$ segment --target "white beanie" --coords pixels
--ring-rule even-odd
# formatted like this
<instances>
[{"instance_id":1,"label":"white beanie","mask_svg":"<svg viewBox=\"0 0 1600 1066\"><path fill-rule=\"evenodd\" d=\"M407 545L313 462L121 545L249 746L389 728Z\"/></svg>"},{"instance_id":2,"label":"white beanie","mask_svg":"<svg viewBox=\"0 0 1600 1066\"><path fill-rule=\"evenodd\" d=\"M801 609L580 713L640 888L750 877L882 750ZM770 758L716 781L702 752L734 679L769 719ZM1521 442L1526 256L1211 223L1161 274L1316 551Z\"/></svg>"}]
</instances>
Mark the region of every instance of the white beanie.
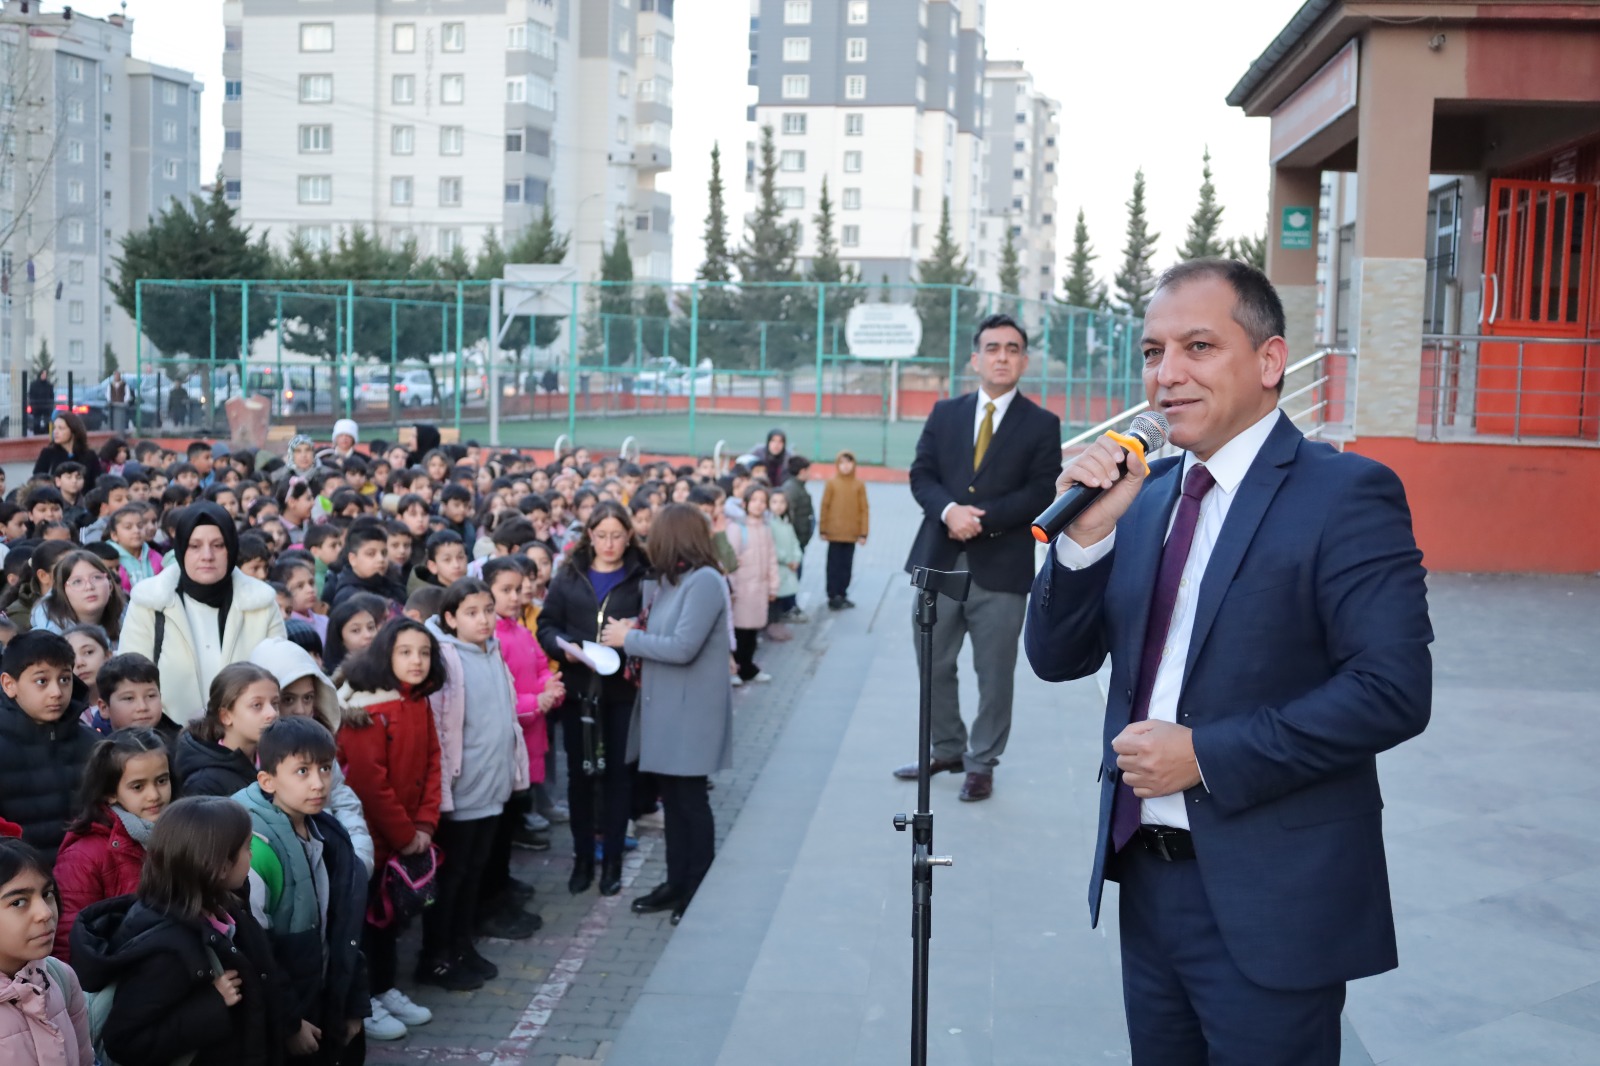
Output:
<instances>
[{"instance_id":1,"label":"white beanie","mask_svg":"<svg viewBox=\"0 0 1600 1066\"><path fill-rule=\"evenodd\" d=\"M359 443L359 428L357 422L351 419L338 419L333 426L332 434L335 439L342 434L347 434L351 436L354 443Z\"/></svg>"}]
</instances>

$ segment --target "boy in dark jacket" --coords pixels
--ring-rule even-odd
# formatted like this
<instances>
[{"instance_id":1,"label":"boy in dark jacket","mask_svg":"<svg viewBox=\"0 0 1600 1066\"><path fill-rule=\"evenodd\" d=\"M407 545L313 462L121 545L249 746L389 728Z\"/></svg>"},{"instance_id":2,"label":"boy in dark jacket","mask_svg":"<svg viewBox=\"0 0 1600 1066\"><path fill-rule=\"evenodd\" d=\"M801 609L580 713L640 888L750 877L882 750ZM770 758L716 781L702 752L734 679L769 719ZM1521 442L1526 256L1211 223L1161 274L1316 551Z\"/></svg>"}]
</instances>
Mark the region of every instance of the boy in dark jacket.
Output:
<instances>
[{"instance_id":1,"label":"boy in dark jacket","mask_svg":"<svg viewBox=\"0 0 1600 1066\"><path fill-rule=\"evenodd\" d=\"M40 851L53 866L68 823L77 811L79 787L90 751L99 738L79 722L86 707L86 690L73 674L75 656L71 644L61 635L37 629L13 638L0 658L0 807L0 817L22 826L22 839Z\"/></svg>"},{"instance_id":2,"label":"boy in dark jacket","mask_svg":"<svg viewBox=\"0 0 1600 1066\"><path fill-rule=\"evenodd\" d=\"M316 1062L337 1062L360 1032L369 1008L368 981L360 950L367 891L366 875L342 826L324 809L332 792L336 746L332 734L312 717L286 716L264 730L257 752L259 769L256 782L233 796L250 814L254 829L249 886L252 913L268 933L276 962L293 989L290 1015L300 1020L288 1047L292 1055L317 1055Z\"/></svg>"},{"instance_id":3,"label":"boy in dark jacket","mask_svg":"<svg viewBox=\"0 0 1600 1066\"><path fill-rule=\"evenodd\" d=\"M382 523L373 519L363 519L352 525L346 536L346 559L343 576L328 602L335 606L352 596L362 592L375 594L395 604L395 611L403 608L407 593L405 587L390 572L387 550L388 531Z\"/></svg>"}]
</instances>

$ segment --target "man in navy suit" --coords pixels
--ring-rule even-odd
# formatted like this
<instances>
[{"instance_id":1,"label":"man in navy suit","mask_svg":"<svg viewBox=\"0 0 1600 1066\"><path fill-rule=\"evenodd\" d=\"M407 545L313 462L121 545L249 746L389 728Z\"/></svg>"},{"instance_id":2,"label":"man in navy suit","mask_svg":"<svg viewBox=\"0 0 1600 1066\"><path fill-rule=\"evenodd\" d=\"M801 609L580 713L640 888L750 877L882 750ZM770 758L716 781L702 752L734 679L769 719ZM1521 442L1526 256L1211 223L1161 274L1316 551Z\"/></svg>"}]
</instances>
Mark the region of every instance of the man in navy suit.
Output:
<instances>
[{"instance_id":1,"label":"man in navy suit","mask_svg":"<svg viewBox=\"0 0 1600 1066\"><path fill-rule=\"evenodd\" d=\"M971 588L964 604L940 596L933 636L932 772L967 772L959 797L971 803L992 796L993 774L1009 735L1018 640L1034 568L1034 544L1029 523L1052 501L1052 486L1060 468L1060 419L1023 396L1018 387L1028 367L1028 339L1024 328L1008 315L996 314L977 325L970 365L980 382L979 391L936 403L920 436L908 481L924 517L906 565L971 572ZM957 658L965 637L971 637L980 703L970 733L961 718L958 701ZM916 779L916 762L895 769L898 779Z\"/></svg>"},{"instance_id":2,"label":"man in navy suit","mask_svg":"<svg viewBox=\"0 0 1600 1066\"><path fill-rule=\"evenodd\" d=\"M1268 279L1244 263L1197 259L1172 268L1160 280L1143 324L1144 382L1151 405L1171 422L1170 441L1187 454L1117 473L1125 451L1104 437L1066 467L1056 487L1079 483L1107 490L1059 539L1034 583L1024 636L1025 653L1040 678L1056 682L1094 675L1109 654L1112 665L1103 741L1099 833L1088 898L1096 922L1104 878L1118 880L1125 1008L1135 1064L1155 1066L1337 1066L1345 982L1397 966L1375 755L1422 732L1431 711L1431 635L1421 560L1399 478L1380 464L1307 440L1277 408L1287 356L1282 306Z\"/></svg>"}]
</instances>

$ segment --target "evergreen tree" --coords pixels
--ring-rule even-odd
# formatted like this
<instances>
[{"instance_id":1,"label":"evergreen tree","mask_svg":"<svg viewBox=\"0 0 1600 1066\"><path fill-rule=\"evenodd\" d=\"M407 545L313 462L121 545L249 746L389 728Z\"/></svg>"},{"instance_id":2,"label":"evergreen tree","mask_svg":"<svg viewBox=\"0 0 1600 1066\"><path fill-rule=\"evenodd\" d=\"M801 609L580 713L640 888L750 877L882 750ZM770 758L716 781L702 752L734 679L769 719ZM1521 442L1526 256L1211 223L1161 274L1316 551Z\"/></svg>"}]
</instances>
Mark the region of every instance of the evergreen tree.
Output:
<instances>
[{"instance_id":1,"label":"evergreen tree","mask_svg":"<svg viewBox=\"0 0 1600 1066\"><path fill-rule=\"evenodd\" d=\"M1219 234L1224 209L1217 199L1212 177L1208 147L1203 154L1202 181L1199 192L1199 201L1189 224L1186 240L1179 252L1180 259L1185 260L1222 257L1225 253L1226 247Z\"/></svg>"},{"instance_id":2,"label":"evergreen tree","mask_svg":"<svg viewBox=\"0 0 1600 1066\"><path fill-rule=\"evenodd\" d=\"M1093 262L1099 258L1090 241L1083 209L1079 208L1074 231L1072 252L1069 257L1069 270L1063 286L1063 296L1066 304L1074 307L1100 309L1106 304L1105 286L1095 276Z\"/></svg>"},{"instance_id":3,"label":"evergreen tree","mask_svg":"<svg viewBox=\"0 0 1600 1066\"><path fill-rule=\"evenodd\" d=\"M121 254L114 259L117 275L109 285L118 304L130 317L136 313L136 282L146 279L257 279L275 276L273 258L264 235L257 237L236 222L236 212L227 204L220 179L208 200L193 196L187 204L174 200L146 228L121 239ZM219 358L238 359L243 320L240 289L219 289L213 314L211 294L204 287L144 286L141 328L168 361L164 369L176 380L186 374L177 358L209 359L214 341ZM273 328L273 303L258 295L249 307L250 340Z\"/></svg>"},{"instance_id":4,"label":"evergreen tree","mask_svg":"<svg viewBox=\"0 0 1600 1066\"><path fill-rule=\"evenodd\" d=\"M41 372L53 382L55 375L55 370L47 338L42 338L40 347L36 357L31 377L37 378Z\"/></svg>"},{"instance_id":5,"label":"evergreen tree","mask_svg":"<svg viewBox=\"0 0 1600 1066\"><path fill-rule=\"evenodd\" d=\"M944 359L948 357L953 327L957 333L956 346L958 356L969 351L959 335L976 326L977 295L970 291L959 292L955 299L956 321L951 322L951 285L970 290L976 276L968 266L968 259L953 238L949 199L945 198L942 205L940 223L933 250L928 258L918 263L916 280L921 287L913 298L924 328L919 355L927 358Z\"/></svg>"},{"instance_id":6,"label":"evergreen tree","mask_svg":"<svg viewBox=\"0 0 1600 1066\"><path fill-rule=\"evenodd\" d=\"M1150 231L1146 215L1145 198L1145 178L1141 167L1136 173L1132 194L1127 204L1128 216L1122 264L1114 278L1116 306L1118 310L1132 317L1142 319L1155 286L1155 273L1151 264L1160 235Z\"/></svg>"},{"instance_id":7,"label":"evergreen tree","mask_svg":"<svg viewBox=\"0 0 1600 1066\"><path fill-rule=\"evenodd\" d=\"M805 281L825 284L824 303L825 353L832 354L841 348L844 324L850 309L863 299L859 267L846 265L840 260L834 230L833 202L830 197L827 179L824 175L821 184L817 212L813 219L816 238L816 252L809 263ZM805 289L803 303L806 307L796 315L807 312L814 321L816 292Z\"/></svg>"},{"instance_id":8,"label":"evergreen tree","mask_svg":"<svg viewBox=\"0 0 1600 1066\"><path fill-rule=\"evenodd\" d=\"M1089 369L1103 359L1104 349L1099 332L1092 328L1098 316L1107 306L1105 286L1095 275L1093 263L1099 258L1090 241L1084 213L1081 207L1077 214L1067 274L1064 280L1061 302L1057 304L1053 318L1053 334L1057 339L1052 346L1054 355L1066 362L1070 353L1074 374L1090 374Z\"/></svg>"},{"instance_id":9,"label":"evergreen tree","mask_svg":"<svg viewBox=\"0 0 1600 1066\"><path fill-rule=\"evenodd\" d=\"M728 282L733 280L732 263L729 247L728 221L726 216L724 185L721 173L719 145L714 142L711 154L711 174L708 185L708 212L703 240L704 248L704 260L697 273L697 279L710 282Z\"/></svg>"},{"instance_id":10,"label":"evergreen tree","mask_svg":"<svg viewBox=\"0 0 1600 1066\"><path fill-rule=\"evenodd\" d=\"M1015 243L1013 227L1008 216L1006 222L1005 242L1002 248L998 279L1000 288L1003 293L1014 296L1020 296L1021 269L1018 251Z\"/></svg>"},{"instance_id":11,"label":"evergreen tree","mask_svg":"<svg viewBox=\"0 0 1600 1066\"><path fill-rule=\"evenodd\" d=\"M118 359L109 341L103 345L102 368L102 377L109 377L114 374L120 369Z\"/></svg>"},{"instance_id":12,"label":"evergreen tree","mask_svg":"<svg viewBox=\"0 0 1600 1066\"><path fill-rule=\"evenodd\" d=\"M618 221L611 247L603 250L599 291L599 309L608 365L627 365L634 357L635 343L634 278L633 265L624 226Z\"/></svg>"},{"instance_id":13,"label":"evergreen tree","mask_svg":"<svg viewBox=\"0 0 1600 1066\"><path fill-rule=\"evenodd\" d=\"M784 220L784 209L777 192L778 159L772 126L762 127L756 208L746 219L744 241L736 256L741 279L740 308L746 329L746 364L756 361L764 336L766 366L777 369L791 367L814 353L815 311L806 319L804 302L797 304L798 289L784 284L800 280L796 265L801 233L799 222Z\"/></svg>"},{"instance_id":14,"label":"evergreen tree","mask_svg":"<svg viewBox=\"0 0 1600 1066\"><path fill-rule=\"evenodd\" d=\"M382 362L423 359L440 351L441 321L454 321L454 285L424 286L357 285L353 310L344 300L348 278L375 281L470 280L472 269L459 247L455 256L443 264L420 259L414 240L391 247L362 225L340 232L331 246L315 250L297 235L288 248L277 276L310 282L305 288L331 297L284 300L285 317L284 344L289 350L337 361L348 353ZM496 248L499 243L491 232L487 243ZM485 317L474 315L473 320L486 323ZM348 375L341 376L348 388Z\"/></svg>"},{"instance_id":15,"label":"evergreen tree","mask_svg":"<svg viewBox=\"0 0 1600 1066\"><path fill-rule=\"evenodd\" d=\"M727 365L736 358L741 327L739 323L738 294L729 284L733 279L733 262L729 247L729 236L719 146L714 142L711 154L711 173L708 185L708 211L703 238L704 259L696 274L698 285L693 293L686 291L677 294L677 310L683 322L672 339L671 350L682 362L688 362L691 345L687 321L693 312L698 317L697 358L702 362L710 361L714 365Z\"/></svg>"},{"instance_id":16,"label":"evergreen tree","mask_svg":"<svg viewBox=\"0 0 1600 1066\"><path fill-rule=\"evenodd\" d=\"M1226 252L1227 257L1244 262L1262 271L1266 270L1266 233L1254 237L1247 235L1227 241Z\"/></svg>"}]
</instances>

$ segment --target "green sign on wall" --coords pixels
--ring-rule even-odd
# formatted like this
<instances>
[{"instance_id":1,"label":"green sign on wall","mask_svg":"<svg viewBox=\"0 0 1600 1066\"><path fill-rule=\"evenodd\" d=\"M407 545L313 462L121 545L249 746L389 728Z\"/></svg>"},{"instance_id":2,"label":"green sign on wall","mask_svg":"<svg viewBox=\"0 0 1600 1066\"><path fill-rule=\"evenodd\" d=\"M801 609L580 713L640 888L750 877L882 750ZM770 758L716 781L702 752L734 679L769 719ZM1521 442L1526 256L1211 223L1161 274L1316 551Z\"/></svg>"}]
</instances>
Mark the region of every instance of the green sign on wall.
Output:
<instances>
[{"instance_id":1,"label":"green sign on wall","mask_svg":"<svg viewBox=\"0 0 1600 1066\"><path fill-rule=\"evenodd\" d=\"M1280 248L1287 250L1303 250L1312 248L1312 227L1314 216L1314 208L1296 206L1287 206L1282 209L1280 236Z\"/></svg>"}]
</instances>

